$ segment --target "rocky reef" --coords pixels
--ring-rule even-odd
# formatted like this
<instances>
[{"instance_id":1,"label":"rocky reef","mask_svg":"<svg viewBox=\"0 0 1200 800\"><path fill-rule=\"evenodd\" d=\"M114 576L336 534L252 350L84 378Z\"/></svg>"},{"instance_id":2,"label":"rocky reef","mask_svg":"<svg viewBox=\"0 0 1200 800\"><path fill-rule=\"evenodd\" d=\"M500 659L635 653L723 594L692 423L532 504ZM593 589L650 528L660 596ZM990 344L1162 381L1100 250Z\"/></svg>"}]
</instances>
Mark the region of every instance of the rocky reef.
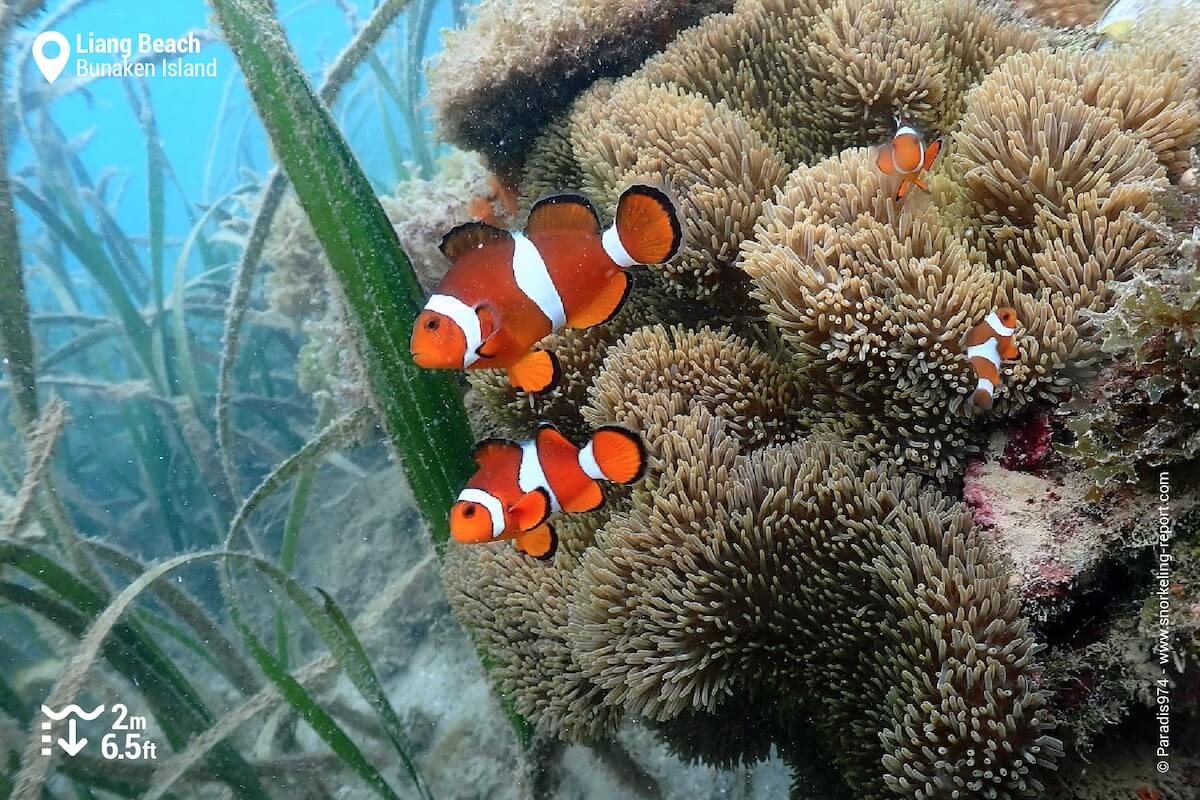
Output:
<instances>
[{"instance_id":1,"label":"rocky reef","mask_svg":"<svg viewBox=\"0 0 1200 800\"><path fill-rule=\"evenodd\" d=\"M521 156L522 206L551 191L582 190L609 214L622 187L640 179L666 183L677 198L687 230L680 258L635 272L633 298L610 324L552 337L565 372L561 389L533 404L492 374L471 375L479 431L523 437L543 418L572 433L615 421L643 433L653 460L647 480L591 513L559 518L560 551L551 565L533 561L504 546L450 547L444 578L454 612L493 657L500 688L544 735L591 742L640 717L687 756L722 765L761 759L772 746L796 768L796 797L1091 797L1085 758L1097 742L1147 713L1145 654L1154 643L1137 610L1155 589L1148 576L1160 471L1173 474L1174 552L1180 564L1194 564L1197 449L1195 199L1183 178L1200 135L1192 56L1165 48L1048 46L1062 37L998 9L963 0L743 0L683 32L624 79L594 81L561 114L553 101L524 127L543 131ZM962 341L998 305L1017 309L1019 357L1004 367L994 409L980 414L967 402L975 381ZM944 140L929 192L896 199L897 180L878 171L871 149L891 136L897 116ZM1195 677L1194 581L1181 570L1174 685ZM495 94L454 110L480 129L508 125L498 105L513 80L533 88L556 78L550 67L535 77L511 69ZM534 64L600 56L548 41Z\"/></svg>"}]
</instances>

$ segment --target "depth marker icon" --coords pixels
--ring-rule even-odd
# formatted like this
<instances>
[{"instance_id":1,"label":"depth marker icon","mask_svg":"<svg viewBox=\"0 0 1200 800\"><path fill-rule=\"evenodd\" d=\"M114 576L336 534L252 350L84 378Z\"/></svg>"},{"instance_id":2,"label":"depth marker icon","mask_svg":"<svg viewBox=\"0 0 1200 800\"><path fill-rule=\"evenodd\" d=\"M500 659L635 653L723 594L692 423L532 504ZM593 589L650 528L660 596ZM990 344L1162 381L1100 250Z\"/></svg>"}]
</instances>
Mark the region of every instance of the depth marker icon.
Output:
<instances>
[{"instance_id":1,"label":"depth marker icon","mask_svg":"<svg viewBox=\"0 0 1200 800\"><path fill-rule=\"evenodd\" d=\"M70 757L77 756L88 742L88 738L78 738L76 716L87 721L95 720L104 710L103 704L89 712L84 711L79 705L70 704L58 712L43 704L40 709L48 719L41 723L41 728L44 732L41 737L42 746L41 754L46 756L51 755L53 746L53 737L51 733L52 721L60 721L64 719L68 720L68 735L66 739L59 738L56 743Z\"/></svg>"}]
</instances>

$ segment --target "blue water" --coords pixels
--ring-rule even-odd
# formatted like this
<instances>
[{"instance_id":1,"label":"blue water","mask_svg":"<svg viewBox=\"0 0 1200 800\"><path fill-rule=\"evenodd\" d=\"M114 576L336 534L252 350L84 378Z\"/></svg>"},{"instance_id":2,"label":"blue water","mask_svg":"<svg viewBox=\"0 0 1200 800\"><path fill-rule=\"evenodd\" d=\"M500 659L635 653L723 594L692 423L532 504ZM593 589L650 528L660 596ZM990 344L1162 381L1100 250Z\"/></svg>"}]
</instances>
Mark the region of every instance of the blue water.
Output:
<instances>
[{"instance_id":1,"label":"blue water","mask_svg":"<svg viewBox=\"0 0 1200 800\"><path fill-rule=\"evenodd\" d=\"M236 63L227 47L219 39L206 45L201 54L185 56L187 62L207 62L216 57L216 77L167 77L162 74L146 79L162 144L184 194L192 204L211 202L247 180L246 170L261 177L272 165L264 136ZM133 113L119 77L95 79L86 89L55 101L51 115L68 140L94 131L81 157L93 179L114 168L126 188L115 211L122 228L134 238L148 230L146 192L146 147L142 129ZM181 37L189 31L204 31L210 23L210 7L202 0L166 0L149 4L138 0L93 0L53 27L75 45L77 36L114 37ZM280 0L277 5L290 41L313 82L318 84L325 69L351 38L350 21L334 0ZM342 104L332 110L369 176L383 186L396 179L383 139L383 114L387 114L401 141L407 143L404 121L390 103L376 104L374 92L349 113L342 107L353 92L353 84L342 93ZM166 228L168 240L185 238L189 226L180 192L167 182ZM435 13L425 51L426 57L440 48L440 30L452 23L449 3L443 3ZM376 50L386 58L402 43L405 22L403 14ZM34 157L27 142L19 137L12 143L14 172L29 164ZM37 87L44 81L30 58L26 60L28 85ZM65 83L76 75L74 54L58 82ZM29 214L22 214L25 235L41 227ZM356 7L359 21L365 21L374 3L362 2ZM218 117L225 93L229 93L226 113L219 128ZM35 19L27 33L39 31L48 14ZM112 56L88 55L93 64L111 60ZM210 152L215 156L206 184L206 165ZM371 75L365 66L356 78ZM9 76L16 67L10 54ZM51 13L63 4L49 3Z\"/></svg>"}]
</instances>

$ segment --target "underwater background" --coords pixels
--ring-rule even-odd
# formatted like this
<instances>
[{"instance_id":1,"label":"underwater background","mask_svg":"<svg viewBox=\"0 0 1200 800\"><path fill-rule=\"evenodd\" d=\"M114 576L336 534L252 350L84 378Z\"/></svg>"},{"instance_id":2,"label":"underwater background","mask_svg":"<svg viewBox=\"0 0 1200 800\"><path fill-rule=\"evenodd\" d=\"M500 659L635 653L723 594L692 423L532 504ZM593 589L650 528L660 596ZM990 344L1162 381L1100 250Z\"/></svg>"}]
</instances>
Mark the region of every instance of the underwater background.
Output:
<instances>
[{"instance_id":1,"label":"underwater background","mask_svg":"<svg viewBox=\"0 0 1200 800\"><path fill-rule=\"evenodd\" d=\"M188 0L150 5L123 0L0 2L0 721L0 798L1006 798L1172 800L1200 797L1200 153L1200 4L1181 1L781 0L375 0ZM450 267L441 237L472 220L519 231L537 199L563 191L586 195L607 227L622 191L635 183L664 188L682 222L682 252L664 264L631 267L632 289L615 317L545 338L562 374L555 390L535 397L514 388L502 370L424 371L409 355L414 319ZM554 516L558 551L539 561L503 541L466 545L449 537L449 508L475 470L471 446L489 436L525 440L548 421L578 444L603 425L620 424L644 441L650 469L633 487L607 486L601 508ZM978 376L964 343L1000 308L1019 319L989 410L975 407ZM903 123L939 149L907 190L879 156ZM55 71L44 32L57 31L73 51Z\"/></svg>"}]
</instances>

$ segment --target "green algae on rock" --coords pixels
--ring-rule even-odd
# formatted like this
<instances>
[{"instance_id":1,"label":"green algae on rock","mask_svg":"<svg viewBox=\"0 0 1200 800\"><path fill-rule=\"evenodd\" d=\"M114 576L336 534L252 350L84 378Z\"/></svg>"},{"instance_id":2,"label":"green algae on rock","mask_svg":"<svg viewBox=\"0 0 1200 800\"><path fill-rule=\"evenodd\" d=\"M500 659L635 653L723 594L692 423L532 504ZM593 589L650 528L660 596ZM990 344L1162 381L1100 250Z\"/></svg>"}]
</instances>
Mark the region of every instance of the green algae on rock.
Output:
<instances>
[{"instance_id":1,"label":"green algae on rock","mask_svg":"<svg viewBox=\"0 0 1200 800\"><path fill-rule=\"evenodd\" d=\"M1156 273L1142 273L1115 289L1116 299L1110 309L1093 317L1100 330L1103 351L1113 360L1071 405L1073 417L1067 424L1077 438L1064 452L1079 461L1099 486L1112 481L1135 481L1145 473L1193 461L1200 452L1200 386L1196 382L1200 372L1200 283L1196 258L1196 239L1185 241L1178 265L1164 267Z\"/></svg>"}]
</instances>

